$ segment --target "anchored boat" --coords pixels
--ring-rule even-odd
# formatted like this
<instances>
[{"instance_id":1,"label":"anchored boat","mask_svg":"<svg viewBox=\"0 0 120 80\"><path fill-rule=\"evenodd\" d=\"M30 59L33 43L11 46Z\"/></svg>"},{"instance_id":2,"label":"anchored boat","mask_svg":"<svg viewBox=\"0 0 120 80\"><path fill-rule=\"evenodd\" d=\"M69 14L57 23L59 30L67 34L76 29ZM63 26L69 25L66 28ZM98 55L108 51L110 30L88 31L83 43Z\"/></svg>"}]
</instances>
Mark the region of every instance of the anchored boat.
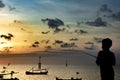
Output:
<instances>
[{"instance_id":1,"label":"anchored boat","mask_svg":"<svg viewBox=\"0 0 120 80\"><path fill-rule=\"evenodd\" d=\"M26 70L26 75L47 75L48 74L48 70L46 68L42 69L41 66L41 56L39 56L39 58L38 69L36 69L32 68L31 70L27 71Z\"/></svg>"}]
</instances>

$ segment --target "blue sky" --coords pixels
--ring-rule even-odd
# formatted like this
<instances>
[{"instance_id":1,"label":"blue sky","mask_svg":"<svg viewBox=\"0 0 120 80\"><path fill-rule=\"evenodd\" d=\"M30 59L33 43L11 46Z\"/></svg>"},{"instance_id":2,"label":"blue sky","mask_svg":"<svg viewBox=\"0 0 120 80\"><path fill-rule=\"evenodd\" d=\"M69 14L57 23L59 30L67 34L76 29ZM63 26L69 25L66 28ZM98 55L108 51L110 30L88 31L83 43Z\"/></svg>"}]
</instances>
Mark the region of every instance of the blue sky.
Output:
<instances>
[{"instance_id":1,"label":"blue sky","mask_svg":"<svg viewBox=\"0 0 120 80\"><path fill-rule=\"evenodd\" d=\"M6 3L15 7L16 7L16 10L15 14L19 14L24 17L25 16L27 17L25 18L31 19L36 21L42 18L47 18L45 17L52 18L56 17L64 20L65 21L77 21L83 19L90 19L94 17L97 17L95 16L97 11L102 4L108 4L110 7L111 8L115 10L115 11L119 9L119 5L120 1L118 0L21 0L23 1L19 0L5 0Z\"/></svg>"}]
</instances>

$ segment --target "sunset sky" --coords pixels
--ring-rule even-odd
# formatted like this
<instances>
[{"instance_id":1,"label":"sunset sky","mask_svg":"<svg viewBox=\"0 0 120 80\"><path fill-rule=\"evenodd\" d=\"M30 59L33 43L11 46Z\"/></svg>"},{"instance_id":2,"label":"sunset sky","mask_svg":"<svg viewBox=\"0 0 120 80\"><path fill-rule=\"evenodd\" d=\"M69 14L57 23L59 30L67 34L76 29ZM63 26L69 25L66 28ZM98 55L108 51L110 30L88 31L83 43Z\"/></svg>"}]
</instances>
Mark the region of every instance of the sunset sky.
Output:
<instances>
[{"instance_id":1,"label":"sunset sky","mask_svg":"<svg viewBox=\"0 0 120 80\"><path fill-rule=\"evenodd\" d=\"M52 50L53 50L74 49L86 51L88 50L93 51L99 51L101 48L101 40L104 38L108 38L112 39L113 43L113 45L111 49L116 52L119 53L120 47L120 4L119 6L120 1L118 0L0 0L0 53L2 54L11 53L9 54L16 53L27 53L39 51ZM52 21L53 26L49 25L50 21ZM63 25L58 23L63 22Z\"/></svg>"}]
</instances>

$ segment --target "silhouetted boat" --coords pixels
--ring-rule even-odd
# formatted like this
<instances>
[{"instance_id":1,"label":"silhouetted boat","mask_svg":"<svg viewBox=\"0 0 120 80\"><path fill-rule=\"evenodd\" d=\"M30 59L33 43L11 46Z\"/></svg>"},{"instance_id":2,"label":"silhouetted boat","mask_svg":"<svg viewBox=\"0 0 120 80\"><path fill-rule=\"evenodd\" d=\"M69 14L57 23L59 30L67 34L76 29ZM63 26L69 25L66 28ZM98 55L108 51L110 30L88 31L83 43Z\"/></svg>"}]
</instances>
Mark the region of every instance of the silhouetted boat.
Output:
<instances>
[{"instance_id":1,"label":"silhouetted boat","mask_svg":"<svg viewBox=\"0 0 120 80\"><path fill-rule=\"evenodd\" d=\"M13 78L13 74L19 73L17 72L12 71L9 73L4 73L0 74L0 80L19 80L19 79L15 77L16 78ZM11 75L11 78L4 78L5 75Z\"/></svg>"},{"instance_id":2,"label":"silhouetted boat","mask_svg":"<svg viewBox=\"0 0 120 80\"><path fill-rule=\"evenodd\" d=\"M70 79L64 79L56 77L56 80L82 80L82 78L75 78L71 77Z\"/></svg>"},{"instance_id":3,"label":"silhouetted boat","mask_svg":"<svg viewBox=\"0 0 120 80\"><path fill-rule=\"evenodd\" d=\"M1 79L0 77L0 80L20 80L17 78L11 78Z\"/></svg>"},{"instance_id":4,"label":"silhouetted boat","mask_svg":"<svg viewBox=\"0 0 120 80\"><path fill-rule=\"evenodd\" d=\"M38 69L36 70L32 68L31 70L27 71L26 70L26 75L47 75L48 74L48 70L46 69L41 69L41 56L39 56L39 58Z\"/></svg>"}]
</instances>

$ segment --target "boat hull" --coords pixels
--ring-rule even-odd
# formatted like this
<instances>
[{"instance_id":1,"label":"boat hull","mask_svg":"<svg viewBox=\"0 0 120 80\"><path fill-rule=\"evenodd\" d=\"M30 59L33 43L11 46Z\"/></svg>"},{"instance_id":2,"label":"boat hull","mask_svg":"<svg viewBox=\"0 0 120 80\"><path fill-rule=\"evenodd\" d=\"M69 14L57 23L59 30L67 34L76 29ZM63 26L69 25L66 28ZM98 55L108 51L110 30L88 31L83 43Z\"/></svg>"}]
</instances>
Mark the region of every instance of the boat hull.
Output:
<instances>
[{"instance_id":1,"label":"boat hull","mask_svg":"<svg viewBox=\"0 0 120 80\"><path fill-rule=\"evenodd\" d=\"M44 72L34 72L26 71L26 75L47 75L48 71Z\"/></svg>"},{"instance_id":2,"label":"boat hull","mask_svg":"<svg viewBox=\"0 0 120 80\"><path fill-rule=\"evenodd\" d=\"M64 79L56 77L56 80L82 80L82 78L76 78Z\"/></svg>"},{"instance_id":3,"label":"boat hull","mask_svg":"<svg viewBox=\"0 0 120 80\"><path fill-rule=\"evenodd\" d=\"M1 80L20 80L17 78L7 78L9 79L5 78L7 79L0 79Z\"/></svg>"}]
</instances>

